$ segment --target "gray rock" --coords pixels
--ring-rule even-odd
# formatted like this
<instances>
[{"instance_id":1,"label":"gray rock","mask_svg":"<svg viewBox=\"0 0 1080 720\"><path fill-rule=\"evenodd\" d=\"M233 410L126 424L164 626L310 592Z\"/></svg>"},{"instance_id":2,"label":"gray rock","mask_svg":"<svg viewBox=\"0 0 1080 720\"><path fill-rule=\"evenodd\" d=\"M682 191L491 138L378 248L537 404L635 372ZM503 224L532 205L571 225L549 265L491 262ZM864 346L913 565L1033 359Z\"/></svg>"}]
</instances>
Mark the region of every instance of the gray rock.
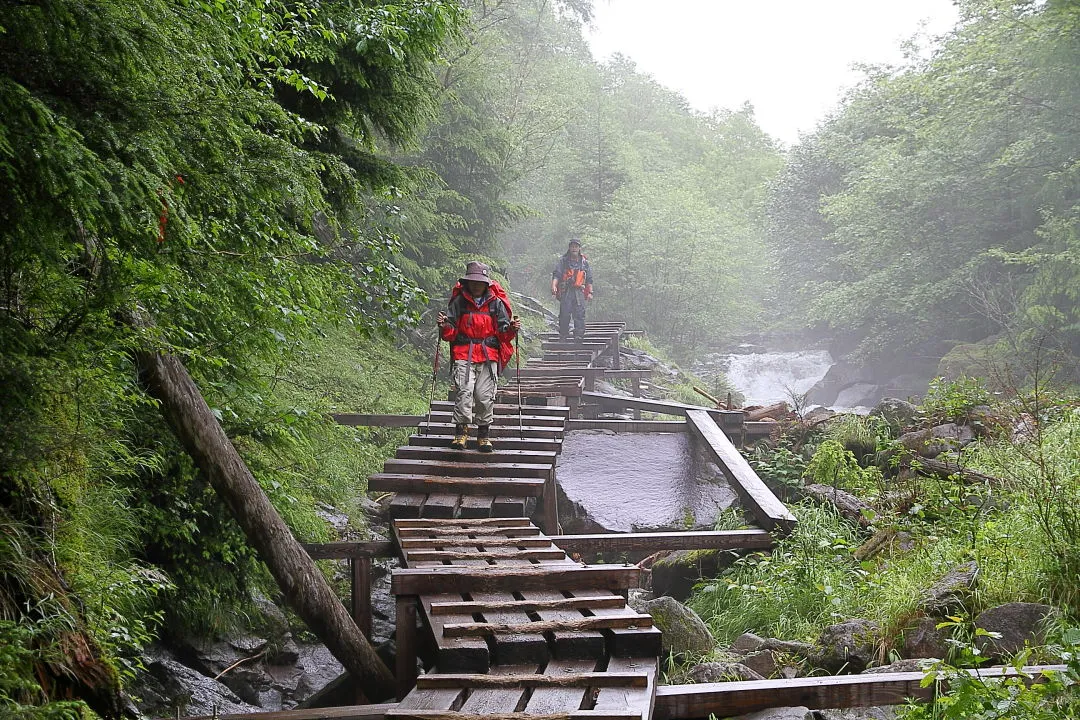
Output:
<instances>
[{"instance_id":1,"label":"gray rock","mask_svg":"<svg viewBox=\"0 0 1080 720\"><path fill-rule=\"evenodd\" d=\"M714 578L720 575L722 570L731 565L736 557L730 552L715 550L686 550L672 552L653 563L651 570L652 588L655 595L660 596L667 595L682 601L689 596L694 585L703 578Z\"/></svg>"},{"instance_id":2,"label":"gray rock","mask_svg":"<svg viewBox=\"0 0 1080 720\"><path fill-rule=\"evenodd\" d=\"M829 709L817 711L817 720L894 720L897 716L897 709L892 706L839 709Z\"/></svg>"},{"instance_id":3,"label":"gray rock","mask_svg":"<svg viewBox=\"0 0 1080 720\"><path fill-rule=\"evenodd\" d=\"M818 424L836 415L835 411L826 407L816 407L803 414L803 422L810 425Z\"/></svg>"},{"instance_id":4,"label":"gray rock","mask_svg":"<svg viewBox=\"0 0 1080 720\"><path fill-rule=\"evenodd\" d=\"M773 676L777 671L777 667L774 655L771 651L765 650L752 652L741 657L740 662L747 667L753 670L762 676L767 678Z\"/></svg>"},{"instance_id":5,"label":"gray rock","mask_svg":"<svg viewBox=\"0 0 1080 720\"><path fill-rule=\"evenodd\" d=\"M813 654L815 647L810 644L797 641L788 641L772 638L765 640L760 647L761 650L767 650L780 653L787 653L805 659L809 658Z\"/></svg>"},{"instance_id":6,"label":"gray rock","mask_svg":"<svg viewBox=\"0 0 1080 720\"><path fill-rule=\"evenodd\" d=\"M734 720L815 720L814 713L805 707L789 707L787 708L773 708L739 716Z\"/></svg>"},{"instance_id":7,"label":"gray rock","mask_svg":"<svg viewBox=\"0 0 1080 720\"><path fill-rule=\"evenodd\" d=\"M764 677L750 668L740 663L718 662L709 662L696 665L687 673L694 683L714 683L741 680L764 680Z\"/></svg>"},{"instance_id":8,"label":"gray rock","mask_svg":"<svg viewBox=\"0 0 1080 720\"><path fill-rule=\"evenodd\" d=\"M890 664L866 669L862 674L883 674L903 672L918 672L923 671L925 665L933 664L933 659L921 658L914 658L912 659L903 659Z\"/></svg>"},{"instance_id":9,"label":"gray rock","mask_svg":"<svg viewBox=\"0 0 1080 720\"><path fill-rule=\"evenodd\" d=\"M949 648L947 641L949 635L943 630L936 629L937 622L931 618L924 617L920 619L914 627L905 631L902 648L903 655L907 658L932 658L945 659Z\"/></svg>"},{"instance_id":10,"label":"gray rock","mask_svg":"<svg viewBox=\"0 0 1080 720\"><path fill-rule=\"evenodd\" d=\"M1033 603L1007 603L985 611L976 618L975 625L989 632L1000 633L1000 638L983 637L977 638L977 645L984 651L998 658L1020 652L1026 644L1039 645L1045 641L1045 625L1048 620L1058 615L1059 611L1048 605Z\"/></svg>"},{"instance_id":11,"label":"gray rock","mask_svg":"<svg viewBox=\"0 0 1080 720\"><path fill-rule=\"evenodd\" d=\"M870 383L856 383L842 389L838 394L832 406L843 408L856 408L873 406L881 396L882 392L881 386Z\"/></svg>"},{"instance_id":12,"label":"gray rock","mask_svg":"<svg viewBox=\"0 0 1080 720\"><path fill-rule=\"evenodd\" d=\"M748 653L757 651L766 640L752 633L747 632L742 634L733 641L731 646L731 650L736 653Z\"/></svg>"},{"instance_id":13,"label":"gray rock","mask_svg":"<svg viewBox=\"0 0 1080 720\"><path fill-rule=\"evenodd\" d=\"M965 603L970 596L977 579L979 570L976 561L969 561L958 566L950 571L930 588L926 591L919 605L919 610L928 615L942 614Z\"/></svg>"},{"instance_id":14,"label":"gray rock","mask_svg":"<svg viewBox=\"0 0 1080 720\"><path fill-rule=\"evenodd\" d=\"M139 699L138 708L144 715L152 717L173 717L178 709L183 716L258 712L262 708L245 702L226 686L176 661L168 652L156 647L147 649L143 659L144 669L129 689L131 695Z\"/></svg>"},{"instance_id":15,"label":"gray rock","mask_svg":"<svg viewBox=\"0 0 1080 720\"><path fill-rule=\"evenodd\" d=\"M663 596L643 604L644 611L652 615L654 623L663 633L662 652L665 656L670 653L677 657L698 657L703 656L715 649L715 642L709 630L694 611L668 596Z\"/></svg>"},{"instance_id":16,"label":"gray rock","mask_svg":"<svg viewBox=\"0 0 1080 720\"><path fill-rule=\"evenodd\" d=\"M858 673L870 665L874 658L876 644L880 629L875 623L864 619L852 619L827 627L823 632L817 643L817 652L809 659L816 665L834 673L846 672L851 673Z\"/></svg>"},{"instance_id":17,"label":"gray rock","mask_svg":"<svg viewBox=\"0 0 1080 720\"><path fill-rule=\"evenodd\" d=\"M903 427L911 424L919 413L917 406L907 401L892 397L885 397L873 409L870 414L881 417L897 426Z\"/></svg>"}]
</instances>

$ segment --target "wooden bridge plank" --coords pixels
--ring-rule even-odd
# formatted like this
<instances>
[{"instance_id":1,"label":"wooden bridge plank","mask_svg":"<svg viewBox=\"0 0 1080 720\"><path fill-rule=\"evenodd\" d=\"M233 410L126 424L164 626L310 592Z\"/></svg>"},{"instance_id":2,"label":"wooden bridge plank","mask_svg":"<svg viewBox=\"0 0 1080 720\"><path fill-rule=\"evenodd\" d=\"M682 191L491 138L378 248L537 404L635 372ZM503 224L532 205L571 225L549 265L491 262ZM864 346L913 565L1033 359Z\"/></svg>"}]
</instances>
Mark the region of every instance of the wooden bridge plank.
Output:
<instances>
[{"instance_id":1,"label":"wooden bridge plank","mask_svg":"<svg viewBox=\"0 0 1080 720\"><path fill-rule=\"evenodd\" d=\"M492 425L489 431L491 438L510 437L517 437L553 440L560 439L564 436L564 430L557 426L544 426L528 425L523 422L520 426L516 421L516 416L513 416L515 421L505 425ZM419 432L426 435L444 435L451 436L455 434L456 427L453 423L423 422L417 426Z\"/></svg>"},{"instance_id":2,"label":"wooden bridge plank","mask_svg":"<svg viewBox=\"0 0 1080 720\"><path fill-rule=\"evenodd\" d=\"M709 415L705 411L691 410L686 413L689 427L704 443L718 461L718 465L739 495L747 509L753 514L758 523L768 530L777 530L787 535L793 530L797 521L784 504L772 493Z\"/></svg>"},{"instance_id":3,"label":"wooden bridge plank","mask_svg":"<svg viewBox=\"0 0 1080 720\"><path fill-rule=\"evenodd\" d=\"M455 541L451 538L445 537L441 539L426 537L399 537L399 544L403 549L414 548L435 548L447 546L461 547L466 546L482 546L490 548L499 547L534 548L538 547L542 548L551 547L549 538L538 536L538 530L536 535L531 537L509 537L486 534L478 535L474 537L462 536Z\"/></svg>"},{"instance_id":4,"label":"wooden bridge plank","mask_svg":"<svg viewBox=\"0 0 1080 720\"><path fill-rule=\"evenodd\" d=\"M561 713L578 710L585 700L586 688L563 688L539 687L534 690L525 708L525 712L532 714ZM593 671L597 664L596 657L587 659L551 659L543 672L547 675L557 676L568 673Z\"/></svg>"},{"instance_id":5,"label":"wooden bridge plank","mask_svg":"<svg viewBox=\"0 0 1080 720\"><path fill-rule=\"evenodd\" d=\"M435 533L445 528L467 528L488 529L512 527L536 527L526 518L500 519L493 518L476 520L464 519L456 519L449 522L434 523L423 519L412 519L395 522L395 526L399 528L422 528Z\"/></svg>"},{"instance_id":6,"label":"wooden bridge plank","mask_svg":"<svg viewBox=\"0 0 1080 720\"><path fill-rule=\"evenodd\" d=\"M507 518L512 517L520 517L525 515L526 501L525 497L504 495L505 496L496 496L494 500L492 512L494 516Z\"/></svg>"},{"instance_id":7,"label":"wooden bridge plank","mask_svg":"<svg viewBox=\"0 0 1080 720\"><path fill-rule=\"evenodd\" d=\"M475 464L514 464L518 463L554 465L558 453L551 451L504 450L497 449L493 452L485 453L473 450L461 450L437 447L403 446L396 449L395 459L413 459L440 462L444 461L455 462L465 462Z\"/></svg>"},{"instance_id":8,"label":"wooden bridge plank","mask_svg":"<svg viewBox=\"0 0 1080 720\"><path fill-rule=\"evenodd\" d=\"M569 408L565 406L530 406L526 408L532 416L558 417L565 418L569 417ZM504 415L514 416L515 420L519 412L518 404L502 403L495 403L494 412L497 418ZM430 405L433 412L451 413L454 408L454 402L436 400Z\"/></svg>"},{"instance_id":9,"label":"wooden bridge plank","mask_svg":"<svg viewBox=\"0 0 1080 720\"><path fill-rule=\"evenodd\" d=\"M531 591L523 594L526 598L522 600L503 601L504 605L513 606L507 608L493 607L499 603L484 603L469 601L432 604L431 612L435 614L455 614L482 613L486 610L505 609L515 609L521 612L538 612L543 619L545 610L564 610L597 607L621 607L625 605L625 599L617 595L602 595L567 598L555 591ZM576 617L582 617L579 611Z\"/></svg>"},{"instance_id":10,"label":"wooden bridge plank","mask_svg":"<svg viewBox=\"0 0 1080 720\"><path fill-rule=\"evenodd\" d=\"M406 458L388 459L384 464L384 472L401 474L440 475L463 477L546 478L552 471L552 465L548 463L541 464L533 463L482 461L478 462L466 461L436 461ZM483 454L477 452L467 452L470 460ZM467 451L460 451L465 456Z\"/></svg>"},{"instance_id":11,"label":"wooden bridge plank","mask_svg":"<svg viewBox=\"0 0 1080 720\"><path fill-rule=\"evenodd\" d=\"M421 509L421 517L428 518L441 518L448 519L453 518L460 498L460 494L454 494L434 493L428 495Z\"/></svg>"},{"instance_id":12,"label":"wooden bridge plank","mask_svg":"<svg viewBox=\"0 0 1080 720\"><path fill-rule=\"evenodd\" d=\"M396 493L391 500L389 511L391 519L406 518L418 518L426 496L425 494L409 493Z\"/></svg>"},{"instance_id":13,"label":"wooden bridge plank","mask_svg":"<svg viewBox=\"0 0 1080 720\"><path fill-rule=\"evenodd\" d=\"M557 415L539 415L535 412L544 406L526 405L520 418L517 413L511 414L496 415L493 420L492 427L507 427L515 429L520 426L542 427L560 429L564 427L567 418ZM452 423L452 411L436 411L431 414L432 422L442 424ZM470 432L474 431L473 427Z\"/></svg>"},{"instance_id":14,"label":"wooden bridge plank","mask_svg":"<svg viewBox=\"0 0 1080 720\"><path fill-rule=\"evenodd\" d=\"M662 632L656 627L640 627L632 629L614 628L603 631L608 643L608 653L611 657L628 658L656 657L660 655L661 651ZM604 618L623 617L637 613L628 607L622 608L597 608L590 611L592 616L596 618Z\"/></svg>"},{"instance_id":15,"label":"wooden bridge plank","mask_svg":"<svg viewBox=\"0 0 1080 720\"><path fill-rule=\"evenodd\" d=\"M771 547L774 543L772 536L765 530L749 529L747 530L718 531L657 532L653 533L613 533L551 536L551 541L569 553L587 553L711 549L731 550L740 549L763 549Z\"/></svg>"},{"instance_id":16,"label":"wooden bridge plank","mask_svg":"<svg viewBox=\"0 0 1080 720\"><path fill-rule=\"evenodd\" d=\"M507 478L483 477L477 478L431 475L419 475L384 473L378 473L369 477L368 486L369 491L383 491L428 494L432 492L450 492L458 494L478 495L539 496L544 492L545 480L542 478Z\"/></svg>"},{"instance_id":17,"label":"wooden bridge plank","mask_svg":"<svg viewBox=\"0 0 1080 720\"><path fill-rule=\"evenodd\" d=\"M489 495L466 495L461 498L461 502L459 506L459 515L463 518L485 518L491 516L494 497Z\"/></svg>"},{"instance_id":18,"label":"wooden bridge plank","mask_svg":"<svg viewBox=\"0 0 1080 720\"><path fill-rule=\"evenodd\" d=\"M492 441L496 451L514 450L519 451L560 453L562 446L562 439L554 439L523 438L517 436L516 428L509 428L514 436L503 433L501 437L493 437ZM419 447L442 448L449 448L450 444L454 439L450 434L438 435L414 434L409 437L408 441L410 446ZM467 448L472 450L477 448L475 438L470 438Z\"/></svg>"},{"instance_id":19,"label":"wooden bridge plank","mask_svg":"<svg viewBox=\"0 0 1080 720\"><path fill-rule=\"evenodd\" d=\"M438 590L445 592L470 592L474 590L497 590L518 591L557 588L569 590L582 589L624 590L630 587L637 587L640 579L640 568L633 567L593 565L554 569L544 568L513 568L489 567L479 572L475 569L451 566L428 568L406 568L392 571L391 592L396 595L417 595Z\"/></svg>"},{"instance_id":20,"label":"wooden bridge plank","mask_svg":"<svg viewBox=\"0 0 1080 720\"><path fill-rule=\"evenodd\" d=\"M603 657L605 649L605 642L603 634L597 630L554 630L547 633L553 648L555 657L562 659L597 659ZM557 606L552 608L539 607L534 611L540 618L542 622L553 623L564 623L584 619L582 612L574 605L574 601L566 598L560 593L553 590L538 590L520 593L525 600ZM623 600L619 595L597 601L601 596L594 596L591 603L579 603L580 607L593 607L612 606L614 599Z\"/></svg>"},{"instance_id":21,"label":"wooden bridge plank","mask_svg":"<svg viewBox=\"0 0 1080 720\"><path fill-rule=\"evenodd\" d=\"M417 687L423 689L451 689L455 687L472 688L501 688L517 686L532 687L559 687L592 688L613 687L644 688L648 686L648 675L641 673L609 672L583 672L554 675L538 673L504 674L480 674L434 673L419 677Z\"/></svg>"},{"instance_id":22,"label":"wooden bridge plank","mask_svg":"<svg viewBox=\"0 0 1080 720\"><path fill-rule=\"evenodd\" d=\"M658 668L658 659L654 656L649 658L628 658L614 657L608 661L607 672L625 672L644 673L648 678L647 688L632 688L622 687L602 688L597 695L594 710L598 712L619 713L631 713L643 720L652 720Z\"/></svg>"},{"instance_id":23,"label":"wooden bridge plank","mask_svg":"<svg viewBox=\"0 0 1080 720\"><path fill-rule=\"evenodd\" d=\"M922 687L923 672L894 673L798 678L787 680L742 681L666 686L657 689L654 720L679 720L707 717L711 714L721 717L744 714L775 707L805 706L810 709L865 707L902 704L908 698L930 699L933 695L934 686ZM1018 675L1014 667L984 667L970 671L984 678ZM1023 674L1038 679L1045 670L1064 671L1065 665L1023 667Z\"/></svg>"},{"instance_id":24,"label":"wooden bridge plank","mask_svg":"<svg viewBox=\"0 0 1080 720\"><path fill-rule=\"evenodd\" d=\"M524 705L527 688L521 687L514 688L477 690L472 692L461 707L461 713L474 713L478 715L488 715L519 711ZM491 669L492 675L514 675L534 672L538 669L538 664L524 664L522 665L496 666Z\"/></svg>"}]
</instances>

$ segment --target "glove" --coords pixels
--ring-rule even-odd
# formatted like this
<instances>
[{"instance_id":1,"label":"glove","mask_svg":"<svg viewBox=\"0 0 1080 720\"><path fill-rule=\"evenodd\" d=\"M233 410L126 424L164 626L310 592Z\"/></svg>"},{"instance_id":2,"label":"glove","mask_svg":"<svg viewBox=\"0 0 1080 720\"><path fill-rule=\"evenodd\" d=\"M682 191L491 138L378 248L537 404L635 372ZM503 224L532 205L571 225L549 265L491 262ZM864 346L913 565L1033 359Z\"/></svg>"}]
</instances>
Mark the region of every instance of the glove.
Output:
<instances>
[{"instance_id":1,"label":"glove","mask_svg":"<svg viewBox=\"0 0 1080 720\"><path fill-rule=\"evenodd\" d=\"M586 300L591 300L593 297L593 293L592 284L585 286L584 292L584 296Z\"/></svg>"}]
</instances>

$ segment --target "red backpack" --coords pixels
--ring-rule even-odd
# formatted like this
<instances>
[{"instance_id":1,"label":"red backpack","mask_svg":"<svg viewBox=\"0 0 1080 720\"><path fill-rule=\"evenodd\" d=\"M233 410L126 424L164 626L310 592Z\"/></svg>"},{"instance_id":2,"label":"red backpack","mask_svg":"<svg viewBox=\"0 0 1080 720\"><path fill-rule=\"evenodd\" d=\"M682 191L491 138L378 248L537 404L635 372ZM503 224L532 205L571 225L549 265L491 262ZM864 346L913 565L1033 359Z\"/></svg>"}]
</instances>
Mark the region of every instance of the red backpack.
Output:
<instances>
[{"instance_id":1,"label":"red backpack","mask_svg":"<svg viewBox=\"0 0 1080 720\"><path fill-rule=\"evenodd\" d=\"M514 347L513 343L500 340L498 351L498 359L500 372L506 366L513 355L514 351ZM496 282L491 282L489 285L489 291L496 298L500 300L505 304L509 317L513 318L513 311L507 294L501 286ZM450 297L451 302L464 291L460 282L455 284ZM497 319L494 312L491 312L493 323L497 328Z\"/></svg>"}]
</instances>

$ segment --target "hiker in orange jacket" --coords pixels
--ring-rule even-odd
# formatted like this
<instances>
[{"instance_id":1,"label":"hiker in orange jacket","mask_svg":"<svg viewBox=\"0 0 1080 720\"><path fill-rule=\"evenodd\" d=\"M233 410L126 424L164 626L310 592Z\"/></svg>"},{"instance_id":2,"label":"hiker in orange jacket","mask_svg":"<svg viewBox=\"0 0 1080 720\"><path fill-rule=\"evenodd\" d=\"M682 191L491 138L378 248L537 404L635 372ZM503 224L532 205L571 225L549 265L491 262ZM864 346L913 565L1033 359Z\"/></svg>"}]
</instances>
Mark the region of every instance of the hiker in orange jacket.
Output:
<instances>
[{"instance_id":1,"label":"hiker in orange jacket","mask_svg":"<svg viewBox=\"0 0 1080 720\"><path fill-rule=\"evenodd\" d=\"M574 328L573 332L575 342L582 343L585 332L585 303L593 297L593 283L592 272L588 261L582 252L581 242L576 239L570 239L566 253L557 260L552 273L551 293L560 300L559 325L559 335L561 343L568 341L570 321L572 317Z\"/></svg>"},{"instance_id":2,"label":"hiker in orange jacket","mask_svg":"<svg viewBox=\"0 0 1080 720\"><path fill-rule=\"evenodd\" d=\"M468 425L475 419L477 427L477 445L480 452L492 452L494 448L489 437L490 425L493 419L498 374L513 354L513 341L521 326L520 320L513 316L505 291L490 278L490 268L486 265L476 261L467 263L466 273L453 289L447 310L438 315L441 339L450 342L453 365L451 389L455 394L454 422L456 426L452 449L465 449L468 437Z\"/></svg>"}]
</instances>

